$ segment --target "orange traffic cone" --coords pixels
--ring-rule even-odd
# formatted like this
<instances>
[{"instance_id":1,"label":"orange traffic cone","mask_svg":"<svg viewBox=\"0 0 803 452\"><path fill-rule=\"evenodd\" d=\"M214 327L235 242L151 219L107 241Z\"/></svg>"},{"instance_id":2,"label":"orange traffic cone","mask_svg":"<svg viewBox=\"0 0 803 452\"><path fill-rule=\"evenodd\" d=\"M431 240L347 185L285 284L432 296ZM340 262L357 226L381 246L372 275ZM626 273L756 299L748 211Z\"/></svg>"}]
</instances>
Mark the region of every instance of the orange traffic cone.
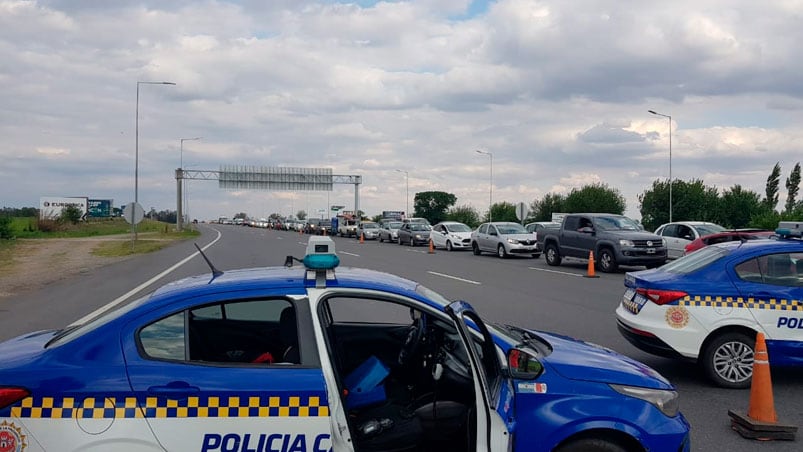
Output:
<instances>
[{"instance_id":1,"label":"orange traffic cone","mask_svg":"<svg viewBox=\"0 0 803 452\"><path fill-rule=\"evenodd\" d=\"M435 253L434 244L433 240L430 239L429 242L429 249L428 253L430 254L434 254Z\"/></svg>"},{"instance_id":2,"label":"orange traffic cone","mask_svg":"<svg viewBox=\"0 0 803 452\"><path fill-rule=\"evenodd\" d=\"M360 237L359 243L364 243L364 233L362 233L361 232Z\"/></svg>"},{"instance_id":3,"label":"orange traffic cone","mask_svg":"<svg viewBox=\"0 0 803 452\"><path fill-rule=\"evenodd\" d=\"M757 334L755 346L749 407L746 417L729 409L729 414L732 419L732 428L745 438L761 440L794 440L797 427L777 424L777 415L775 410L768 356L764 334L760 332Z\"/></svg>"},{"instance_id":4,"label":"orange traffic cone","mask_svg":"<svg viewBox=\"0 0 803 452\"><path fill-rule=\"evenodd\" d=\"M593 251L590 251L589 256L588 262L587 273L584 277L591 278L598 278L598 277L595 273L595 264Z\"/></svg>"}]
</instances>

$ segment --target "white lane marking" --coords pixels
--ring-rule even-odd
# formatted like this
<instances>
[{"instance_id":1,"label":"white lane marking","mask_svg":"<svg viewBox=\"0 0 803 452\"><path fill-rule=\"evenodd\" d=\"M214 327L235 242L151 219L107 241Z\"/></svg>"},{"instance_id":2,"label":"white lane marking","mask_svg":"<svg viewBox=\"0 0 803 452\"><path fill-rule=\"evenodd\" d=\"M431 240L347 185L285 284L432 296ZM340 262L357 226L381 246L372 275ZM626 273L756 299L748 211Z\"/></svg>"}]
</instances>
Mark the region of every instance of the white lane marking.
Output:
<instances>
[{"instance_id":1,"label":"white lane marking","mask_svg":"<svg viewBox=\"0 0 803 452\"><path fill-rule=\"evenodd\" d=\"M583 275L572 273L560 271L545 269L532 267L528 267L529 269L539 271L553 273L565 275L570 276L582 277Z\"/></svg>"},{"instance_id":2,"label":"white lane marking","mask_svg":"<svg viewBox=\"0 0 803 452\"><path fill-rule=\"evenodd\" d=\"M343 251L338 251L339 254L344 254L356 257L360 257L360 255L358 254L351 253Z\"/></svg>"},{"instance_id":3,"label":"white lane marking","mask_svg":"<svg viewBox=\"0 0 803 452\"><path fill-rule=\"evenodd\" d=\"M431 271L428 271L427 273L438 276L455 280L472 284L477 285L481 285L481 283L476 281L471 280L458 277L445 274Z\"/></svg>"},{"instance_id":4,"label":"white lane marking","mask_svg":"<svg viewBox=\"0 0 803 452\"><path fill-rule=\"evenodd\" d=\"M428 254L428 251L417 250L411 249L407 249L404 251L410 252L426 254Z\"/></svg>"},{"instance_id":5,"label":"white lane marking","mask_svg":"<svg viewBox=\"0 0 803 452\"><path fill-rule=\"evenodd\" d=\"M168 274L172 272L193 258L200 254L197 250L195 252L149 280L143 283L104 306L103 306L72 323L70 326L77 325L84 323L90 319L108 311L122 303L146 287ZM211 228L216 231L218 235L212 242L201 248L204 251L216 243L222 236L221 231Z\"/></svg>"}]
</instances>

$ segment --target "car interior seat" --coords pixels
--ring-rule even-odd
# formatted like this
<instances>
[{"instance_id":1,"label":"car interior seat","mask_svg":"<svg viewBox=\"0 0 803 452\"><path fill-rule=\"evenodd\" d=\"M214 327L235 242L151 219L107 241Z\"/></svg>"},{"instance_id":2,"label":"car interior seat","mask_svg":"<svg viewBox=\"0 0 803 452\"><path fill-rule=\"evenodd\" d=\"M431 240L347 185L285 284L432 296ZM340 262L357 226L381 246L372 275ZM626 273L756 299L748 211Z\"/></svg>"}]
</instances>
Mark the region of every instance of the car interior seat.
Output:
<instances>
[{"instance_id":1,"label":"car interior seat","mask_svg":"<svg viewBox=\"0 0 803 452\"><path fill-rule=\"evenodd\" d=\"M297 364L300 363L300 354L298 344L298 336L296 314L294 307L289 306L284 308L280 315L279 333L281 342L285 347L281 354L280 361L284 362Z\"/></svg>"}]
</instances>

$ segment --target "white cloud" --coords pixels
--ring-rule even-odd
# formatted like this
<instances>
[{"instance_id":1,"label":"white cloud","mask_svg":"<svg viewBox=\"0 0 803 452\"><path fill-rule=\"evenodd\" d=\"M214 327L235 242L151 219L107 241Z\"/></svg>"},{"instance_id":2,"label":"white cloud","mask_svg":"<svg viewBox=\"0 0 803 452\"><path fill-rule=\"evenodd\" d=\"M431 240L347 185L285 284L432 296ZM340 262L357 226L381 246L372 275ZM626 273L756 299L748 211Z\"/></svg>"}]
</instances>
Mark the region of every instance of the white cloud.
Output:
<instances>
[{"instance_id":1,"label":"white cloud","mask_svg":"<svg viewBox=\"0 0 803 452\"><path fill-rule=\"evenodd\" d=\"M494 201L527 202L552 191L564 193L588 183L605 182L627 196L629 214L638 218L636 195L669 174L669 127L666 119L647 114L649 109L672 115L672 177L725 186L737 183L760 193L773 164L780 161L785 178L803 147L803 94L799 80L801 62L794 58L803 34L797 21L802 4L794 1L628 2L611 1L498 0L483 14L468 16L469 0L380 2L373 6L314 1L228 2L46 2L0 0L0 99L1 158L8 163L0 172L4 205L34 206L42 188L24 176L35 169L48 175L48 195L77 190L124 205L133 193L136 81L168 80L177 86L141 86L139 104L140 200L161 210L175 208L175 177L181 137L204 136L200 142L185 143L184 166L214 170L223 165L328 167L337 175L363 175L363 210L371 214L400 208L407 198L403 170L409 171L410 198L418 191L441 189L458 195L458 204L487 210L490 161L474 149L493 152ZM203 219L243 211L266 216L273 211L353 203L353 186L338 186L330 193L251 192L218 190L215 183L193 181L190 188L192 212Z\"/></svg>"}]
</instances>

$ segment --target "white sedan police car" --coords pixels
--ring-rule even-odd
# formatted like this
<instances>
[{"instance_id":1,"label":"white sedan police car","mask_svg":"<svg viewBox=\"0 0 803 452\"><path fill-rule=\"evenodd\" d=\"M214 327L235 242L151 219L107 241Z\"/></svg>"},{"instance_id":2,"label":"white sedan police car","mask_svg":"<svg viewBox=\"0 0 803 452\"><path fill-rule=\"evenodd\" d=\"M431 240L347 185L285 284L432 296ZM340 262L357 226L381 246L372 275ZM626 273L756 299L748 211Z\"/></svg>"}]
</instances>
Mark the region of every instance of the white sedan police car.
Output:
<instances>
[{"instance_id":1,"label":"white sedan police car","mask_svg":"<svg viewBox=\"0 0 803 452\"><path fill-rule=\"evenodd\" d=\"M803 366L803 240L799 237L803 227L800 223L787 225L776 230L781 238L722 243L709 246L656 269L627 273L625 279L626 290L616 313L620 333L636 347L656 355L697 361L714 383L722 387L737 388L749 387L751 381L755 339L759 331L765 335L771 366Z\"/></svg>"},{"instance_id":2,"label":"white sedan police car","mask_svg":"<svg viewBox=\"0 0 803 452\"><path fill-rule=\"evenodd\" d=\"M200 451L204 452L453 451L689 451L689 426L678 408L678 394L670 383L649 367L604 348L561 336L508 325L486 325L466 302L452 301L412 281L376 271L340 267L331 237L313 236L299 268L289 256L284 266L218 272L174 282L139 300L65 329L30 333L0 344L0 451Z\"/></svg>"}]
</instances>

